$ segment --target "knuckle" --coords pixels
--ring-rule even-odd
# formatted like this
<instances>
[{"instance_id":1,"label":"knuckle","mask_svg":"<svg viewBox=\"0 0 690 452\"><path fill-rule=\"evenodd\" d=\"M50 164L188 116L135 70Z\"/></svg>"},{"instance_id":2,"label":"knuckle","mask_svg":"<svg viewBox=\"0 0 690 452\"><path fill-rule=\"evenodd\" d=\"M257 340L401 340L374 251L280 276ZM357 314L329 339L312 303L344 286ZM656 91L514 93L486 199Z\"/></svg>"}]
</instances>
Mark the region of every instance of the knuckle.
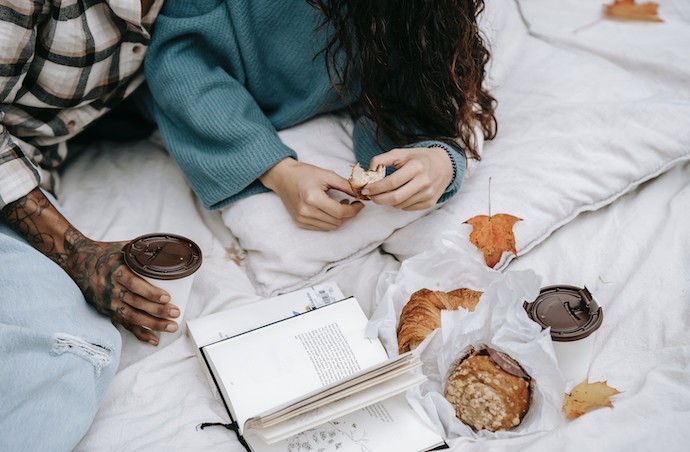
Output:
<instances>
[{"instance_id":1,"label":"knuckle","mask_svg":"<svg viewBox=\"0 0 690 452\"><path fill-rule=\"evenodd\" d=\"M167 317L169 308L166 304L156 304L153 310L155 312L151 312L151 314L153 314L157 316L158 317Z\"/></svg>"},{"instance_id":2,"label":"knuckle","mask_svg":"<svg viewBox=\"0 0 690 452\"><path fill-rule=\"evenodd\" d=\"M158 331L164 331L166 327L169 322L166 321L161 319L162 320L155 320L151 322L150 328L151 328Z\"/></svg>"},{"instance_id":3,"label":"knuckle","mask_svg":"<svg viewBox=\"0 0 690 452\"><path fill-rule=\"evenodd\" d=\"M420 179L422 190L427 191L427 192L432 188L434 180L427 174L425 173L421 175L419 179Z\"/></svg>"},{"instance_id":4,"label":"knuckle","mask_svg":"<svg viewBox=\"0 0 690 452\"><path fill-rule=\"evenodd\" d=\"M391 196L391 203L394 205L401 204L404 200L403 196L397 193L393 193Z\"/></svg>"},{"instance_id":5,"label":"knuckle","mask_svg":"<svg viewBox=\"0 0 690 452\"><path fill-rule=\"evenodd\" d=\"M296 210L297 217L302 221L308 217L309 210L310 210L308 206L304 204L300 204Z\"/></svg>"},{"instance_id":6,"label":"knuckle","mask_svg":"<svg viewBox=\"0 0 690 452\"><path fill-rule=\"evenodd\" d=\"M130 310L126 310L120 314L121 316L126 322L131 323L135 323L137 316L135 312L133 310L129 309Z\"/></svg>"},{"instance_id":7,"label":"knuckle","mask_svg":"<svg viewBox=\"0 0 690 452\"><path fill-rule=\"evenodd\" d=\"M317 199L318 198L315 192L311 191L307 193L306 193L303 198L304 203L308 205L313 205Z\"/></svg>"},{"instance_id":8,"label":"knuckle","mask_svg":"<svg viewBox=\"0 0 690 452\"><path fill-rule=\"evenodd\" d=\"M141 292L140 295L149 300L157 300L160 298L156 293L156 288L146 286Z\"/></svg>"},{"instance_id":9,"label":"knuckle","mask_svg":"<svg viewBox=\"0 0 690 452\"><path fill-rule=\"evenodd\" d=\"M424 166L422 162L421 161L417 159L414 159L409 162L409 163L414 171L421 172L423 169L424 171Z\"/></svg>"},{"instance_id":10,"label":"knuckle","mask_svg":"<svg viewBox=\"0 0 690 452\"><path fill-rule=\"evenodd\" d=\"M421 203L421 209L427 209L433 207L435 204L435 202L433 198L430 198L425 201Z\"/></svg>"},{"instance_id":11,"label":"knuckle","mask_svg":"<svg viewBox=\"0 0 690 452\"><path fill-rule=\"evenodd\" d=\"M125 271L118 275L117 281L121 284L126 285L124 286L129 286L135 278L135 274L130 271Z\"/></svg>"}]
</instances>

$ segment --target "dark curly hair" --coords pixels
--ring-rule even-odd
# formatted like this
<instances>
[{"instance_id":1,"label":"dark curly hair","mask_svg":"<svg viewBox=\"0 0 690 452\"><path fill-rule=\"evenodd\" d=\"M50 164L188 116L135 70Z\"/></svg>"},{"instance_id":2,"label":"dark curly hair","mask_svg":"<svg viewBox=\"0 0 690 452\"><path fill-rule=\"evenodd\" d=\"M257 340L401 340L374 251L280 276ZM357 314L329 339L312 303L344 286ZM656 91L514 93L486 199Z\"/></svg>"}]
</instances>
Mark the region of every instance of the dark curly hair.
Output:
<instances>
[{"instance_id":1,"label":"dark curly hair","mask_svg":"<svg viewBox=\"0 0 690 452\"><path fill-rule=\"evenodd\" d=\"M468 157L479 159L474 128L478 122L486 139L495 138L497 127L495 112L496 99L482 86L490 53L478 28L478 17L484 8L484 0L306 0L324 15L320 28L332 31L323 52L330 79L342 97L352 99L346 93L354 85L359 90L350 106L376 123L376 137L380 144L382 134L389 137L396 146L425 139L439 140L455 147L460 144Z\"/></svg>"}]
</instances>

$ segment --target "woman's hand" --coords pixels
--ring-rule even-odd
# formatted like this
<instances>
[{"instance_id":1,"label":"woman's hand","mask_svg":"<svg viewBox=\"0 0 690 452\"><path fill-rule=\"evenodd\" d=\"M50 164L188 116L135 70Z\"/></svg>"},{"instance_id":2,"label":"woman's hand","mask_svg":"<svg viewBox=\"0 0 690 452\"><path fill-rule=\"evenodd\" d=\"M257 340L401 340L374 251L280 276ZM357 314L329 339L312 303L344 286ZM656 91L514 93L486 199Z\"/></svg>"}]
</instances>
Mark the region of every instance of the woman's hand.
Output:
<instances>
[{"instance_id":1,"label":"woman's hand","mask_svg":"<svg viewBox=\"0 0 690 452\"><path fill-rule=\"evenodd\" d=\"M168 319L179 317L179 308L169 303L170 297L167 292L150 284L133 273L124 262L122 248L127 242L97 242L86 237L70 224L40 189L36 188L27 195L5 206L0 213L0 220L4 221L21 235L34 247L63 268L83 292L85 299L100 312L131 331L138 339L158 345L158 338L151 330L172 332L177 330L177 323Z\"/></svg>"},{"instance_id":2,"label":"woman's hand","mask_svg":"<svg viewBox=\"0 0 690 452\"><path fill-rule=\"evenodd\" d=\"M396 148L372 158L369 168L375 168L379 165L392 166L396 168L395 172L379 181L368 184L361 192L377 204L388 205L407 211L421 210L433 207L451 182L453 175L453 168L451 158L443 148L432 147L430 148Z\"/></svg>"},{"instance_id":3,"label":"woman's hand","mask_svg":"<svg viewBox=\"0 0 690 452\"><path fill-rule=\"evenodd\" d=\"M354 196L348 181L334 172L288 158L286 158L274 166L260 177L261 182L279 196L297 225L305 229L321 231L331 231L337 229L347 220L357 215L364 206L360 201L350 203L345 200L339 202L328 196L327 191L332 188Z\"/></svg>"}]
</instances>

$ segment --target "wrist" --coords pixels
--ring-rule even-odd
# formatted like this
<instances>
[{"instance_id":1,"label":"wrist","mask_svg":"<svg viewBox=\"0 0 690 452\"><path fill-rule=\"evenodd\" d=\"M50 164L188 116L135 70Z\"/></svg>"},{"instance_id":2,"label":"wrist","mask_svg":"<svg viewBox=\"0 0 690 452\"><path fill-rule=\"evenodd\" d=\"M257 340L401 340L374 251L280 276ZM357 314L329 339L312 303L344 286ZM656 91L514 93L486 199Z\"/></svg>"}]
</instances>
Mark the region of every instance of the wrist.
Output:
<instances>
[{"instance_id":1,"label":"wrist","mask_svg":"<svg viewBox=\"0 0 690 452\"><path fill-rule=\"evenodd\" d=\"M293 157L287 157L281 160L259 177L259 181L267 188L273 191L280 186L282 181L291 170L299 164Z\"/></svg>"},{"instance_id":2,"label":"wrist","mask_svg":"<svg viewBox=\"0 0 690 452\"><path fill-rule=\"evenodd\" d=\"M455 180L457 176L457 165L451 150L447 147L439 143L435 143L427 146L428 148L436 150L440 155L444 155L447 160L447 164L445 167L449 169L449 173L448 173L450 177L447 185L451 185Z\"/></svg>"},{"instance_id":3,"label":"wrist","mask_svg":"<svg viewBox=\"0 0 690 452\"><path fill-rule=\"evenodd\" d=\"M38 187L25 196L7 205L0 213L3 221L26 239L28 243L59 265L67 271L66 265L73 248L73 242L83 237L66 219Z\"/></svg>"}]
</instances>

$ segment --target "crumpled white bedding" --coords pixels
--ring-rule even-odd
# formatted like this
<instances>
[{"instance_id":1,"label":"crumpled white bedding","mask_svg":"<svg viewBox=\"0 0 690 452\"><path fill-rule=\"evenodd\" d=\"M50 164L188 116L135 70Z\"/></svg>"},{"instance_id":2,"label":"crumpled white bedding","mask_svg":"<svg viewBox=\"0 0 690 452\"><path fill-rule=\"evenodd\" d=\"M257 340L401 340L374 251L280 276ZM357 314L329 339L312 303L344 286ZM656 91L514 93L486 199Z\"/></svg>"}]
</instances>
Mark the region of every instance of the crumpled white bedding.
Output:
<instances>
[{"instance_id":1,"label":"crumpled white bedding","mask_svg":"<svg viewBox=\"0 0 690 452\"><path fill-rule=\"evenodd\" d=\"M687 54L690 41L690 3L685 0L659 0L658 14L664 23L627 22L601 19L604 3L610 4L614 1L590 0L518 0L523 16L531 34L557 45L581 49L600 56L632 72L658 88L690 99L690 59ZM636 3L645 3L640 0Z\"/></svg>"},{"instance_id":2,"label":"crumpled white bedding","mask_svg":"<svg viewBox=\"0 0 690 452\"><path fill-rule=\"evenodd\" d=\"M511 439L483 442L457 440L453 450L466 451L543 450L548 447L563 450L651 450L684 451L690 436L685 427L690 420L690 339L686 321L690 316L690 235L687 231L690 224L690 163L673 169L603 209L583 214L553 234L544 244L513 262L508 270L532 269L542 276L545 285L562 283L588 286L605 308L606 322L597 335L590 372L591 381L604 380L623 392L614 400L614 408L592 412L556 430ZM214 400L188 338L179 333L156 349L125 335L123 365L108 393L91 429L77 449L81 451L122 451L155 450L188 451L243 450L230 431L217 427L197 431L196 426L203 422L228 421L222 405ZM259 299L252 286L221 241L213 239L204 248L207 258L195 284L187 315L195 317ZM374 255L359 260L357 270L343 269L356 280L356 274L376 274L396 267ZM124 238L132 226L121 213L127 210L127 204L95 212L112 219L120 233L103 238ZM205 225L188 225L186 233L198 239L209 232ZM64 197L69 210L95 195L75 196ZM176 169L168 162L165 175ZM164 226L168 231L175 226L172 221ZM165 162L166 158L162 153L156 157Z\"/></svg>"},{"instance_id":3,"label":"crumpled white bedding","mask_svg":"<svg viewBox=\"0 0 690 452\"><path fill-rule=\"evenodd\" d=\"M614 408L597 410L554 430L509 439L478 442L462 438L453 443L453 451L564 450L649 450L684 451L690 442L690 384L690 333L687 326L690 310L690 163L681 163L597 211L580 214L527 253L512 261L506 271L534 269L546 284L586 285L605 308L605 322L597 335L589 380L604 380L623 392L614 399ZM186 315L188 319L258 300L260 296L241 265L242 252L233 236L222 224L219 214L202 211L182 175L155 139L129 145L100 144L86 151L65 173L59 199L74 224L94 239L123 240L154 230L185 234L201 245L205 261L195 280ZM124 346L121 367L90 430L76 451L243 451L233 433L220 427L197 429L201 422L228 422L222 403L214 399L190 341L183 330L163 337L158 348L142 343L123 330ZM376 250L334 269L328 276L337 279L346 294L374 294L378 276L385 271L398 269L399 263L390 255ZM546 26L583 7L583 2L564 2L559 11L545 8L546 1L521 0L523 13L530 27ZM676 72L676 62L666 75L682 86L680 76L688 80L689 72ZM619 34L625 23L605 26ZM656 72L664 72L664 59L658 59ZM641 56L641 68L649 62ZM625 68L634 72L633 63Z\"/></svg>"}]
</instances>

